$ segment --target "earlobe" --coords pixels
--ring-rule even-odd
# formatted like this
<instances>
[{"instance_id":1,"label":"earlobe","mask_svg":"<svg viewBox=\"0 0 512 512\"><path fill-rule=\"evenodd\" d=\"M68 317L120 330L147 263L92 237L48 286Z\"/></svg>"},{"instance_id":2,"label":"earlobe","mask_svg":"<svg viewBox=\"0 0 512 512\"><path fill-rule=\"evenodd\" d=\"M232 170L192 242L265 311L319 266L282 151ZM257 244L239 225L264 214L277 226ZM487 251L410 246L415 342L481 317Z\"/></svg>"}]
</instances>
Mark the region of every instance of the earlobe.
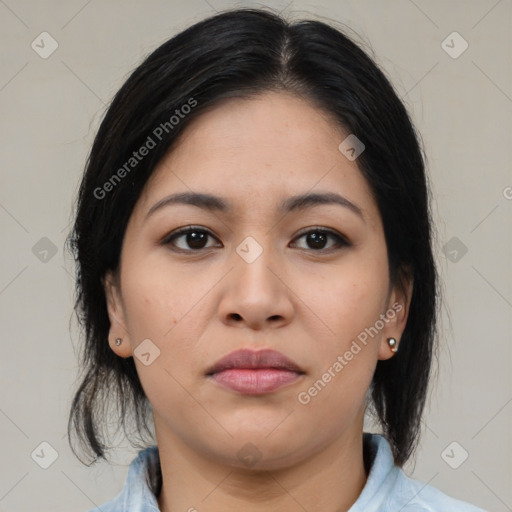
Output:
<instances>
[{"instance_id":1,"label":"earlobe","mask_svg":"<svg viewBox=\"0 0 512 512\"><path fill-rule=\"evenodd\" d=\"M111 271L108 271L102 279L110 324L109 337L108 342L111 349L120 357L128 357L132 355L131 345L125 323L123 307L121 300L118 279Z\"/></svg>"},{"instance_id":2,"label":"earlobe","mask_svg":"<svg viewBox=\"0 0 512 512\"><path fill-rule=\"evenodd\" d=\"M399 352L400 342L407 323L413 291L413 281L411 272L407 272L402 281L394 286L390 294L386 314L388 321L383 329L378 358L381 360L389 359Z\"/></svg>"},{"instance_id":3,"label":"earlobe","mask_svg":"<svg viewBox=\"0 0 512 512\"><path fill-rule=\"evenodd\" d=\"M112 335L109 335L109 345L113 352L119 356L125 358L129 357L133 355L133 351L130 343L128 338L116 337L118 338L113 338Z\"/></svg>"}]
</instances>

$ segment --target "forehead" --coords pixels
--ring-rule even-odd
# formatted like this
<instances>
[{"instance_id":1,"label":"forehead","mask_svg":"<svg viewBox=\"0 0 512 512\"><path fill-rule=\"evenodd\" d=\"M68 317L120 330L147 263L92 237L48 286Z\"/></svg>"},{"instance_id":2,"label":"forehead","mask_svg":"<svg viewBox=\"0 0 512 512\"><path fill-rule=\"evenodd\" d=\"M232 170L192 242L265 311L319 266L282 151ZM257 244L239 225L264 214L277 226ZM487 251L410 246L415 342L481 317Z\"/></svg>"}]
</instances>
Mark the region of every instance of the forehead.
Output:
<instances>
[{"instance_id":1,"label":"forehead","mask_svg":"<svg viewBox=\"0 0 512 512\"><path fill-rule=\"evenodd\" d=\"M159 164L147 184L141 199L146 212L155 201L172 192L209 192L231 199L235 207L265 208L283 200L287 196L320 190L337 192L362 204L362 210L374 209L370 190L355 161L348 160L337 147L349 134L325 112L306 101L290 94L270 92L251 99L231 99L195 118L182 133L178 142Z\"/></svg>"}]
</instances>

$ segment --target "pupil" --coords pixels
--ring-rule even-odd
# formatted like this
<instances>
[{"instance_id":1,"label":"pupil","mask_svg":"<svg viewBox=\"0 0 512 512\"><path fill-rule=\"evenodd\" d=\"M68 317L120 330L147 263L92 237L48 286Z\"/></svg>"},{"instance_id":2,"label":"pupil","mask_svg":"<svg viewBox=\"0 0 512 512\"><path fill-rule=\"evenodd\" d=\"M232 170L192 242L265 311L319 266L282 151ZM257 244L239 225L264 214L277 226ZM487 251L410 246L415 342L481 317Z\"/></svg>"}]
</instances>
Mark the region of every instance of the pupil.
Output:
<instances>
[{"instance_id":1,"label":"pupil","mask_svg":"<svg viewBox=\"0 0 512 512\"><path fill-rule=\"evenodd\" d=\"M202 242L204 242L205 237L206 233L196 232L192 232L188 233L188 238L187 243L189 243L189 246L192 247L198 248L202 248Z\"/></svg>"},{"instance_id":2,"label":"pupil","mask_svg":"<svg viewBox=\"0 0 512 512\"><path fill-rule=\"evenodd\" d=\"M313 242L312 246L318 248L322 248L325 243L326 236L323 234L314 233L309 235L308 236L308 244L311 240Z\"/></svg>"}]
</instances>

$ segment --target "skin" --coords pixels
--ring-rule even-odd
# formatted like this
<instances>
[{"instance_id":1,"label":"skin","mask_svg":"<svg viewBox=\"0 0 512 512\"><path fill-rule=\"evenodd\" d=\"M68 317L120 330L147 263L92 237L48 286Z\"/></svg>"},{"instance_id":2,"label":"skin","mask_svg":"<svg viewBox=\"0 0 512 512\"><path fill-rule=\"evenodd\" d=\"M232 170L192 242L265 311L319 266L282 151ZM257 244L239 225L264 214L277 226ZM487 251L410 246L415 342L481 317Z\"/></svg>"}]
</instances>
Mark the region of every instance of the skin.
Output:
<instances>
[{"instance_id":1,"label":"skin","mask_svg":"<svg viewBox=\"0 0 512 512\"><path fill-rule=\"evenodd\" d=\"M131 357L142 340L149 339L161 352L148 367L134 357L141 383L152 406L164 486L158 500L160 510L167 512L194 510L217 512L229 510L294 512L300 510L331 512L348 510L360 494L368 478L363 461L362 436L366 396L377 362L394 356L386 340L390 336L399 340L405 327L412 289L410 280L403 291L389 282L386 244L380 215L368 185L355 162L349 160L337 149L348 133L319 109L290 94L270 92L249 100L233 99L192 121L180 140L154 171L133 211L126 230L118 274L107 274L104 282L111 325L109 344L119 357ZM271 393L258 396L245 395L226 389L205 377L206 370L222 356L241 348L275 348L293 360L306 372L298 381ZM397 302L403 306L383 327L306 406L297 401L298 393L309 389L366 328L371 326ZM308 192L337 192L356 204L363 211L363 219L346 207L331 204L283 214L276 207L287 197ZM154 204L171 193L192 191L216 194L232 204L233 213L210 212L191 205L175 204L145 215ZM177 250L160 242L173 231L192 224L213 233L199 244L185 234L174 241ZM329 237L319 248L303 233L328 228L349 239L350 246L338 246L337 239ZM249 264L235 250L248 235L255 239L264 252ZM259 460L251 468L236 455L251 442ZM114 344L116 337L124 339L119 347Z\"/></svg>"}]
</instances>

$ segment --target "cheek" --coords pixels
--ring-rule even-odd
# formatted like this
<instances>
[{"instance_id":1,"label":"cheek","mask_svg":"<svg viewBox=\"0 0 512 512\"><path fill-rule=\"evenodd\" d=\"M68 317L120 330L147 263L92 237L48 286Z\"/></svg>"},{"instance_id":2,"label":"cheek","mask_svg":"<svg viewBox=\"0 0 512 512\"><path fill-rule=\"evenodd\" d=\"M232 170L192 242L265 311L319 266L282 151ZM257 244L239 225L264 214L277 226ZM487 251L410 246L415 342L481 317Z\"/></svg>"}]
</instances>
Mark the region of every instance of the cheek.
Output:
<instances>
[{"instance_id":1,"label":"cheek","mask_svg":"<svg viewBox=\"0 0 512 512\"><path fill-rule=\"evenodd\" d=\"M194 298L190 285L186 286L180 280L180 276L169 267L163 268L161 264L133 259L127 262L124 268L123 285L123 294L127 326L136 344L146 338L150 338L158 344L169 338L171 332L184 320Z\"/></svg>"},{"instance_id":2,"label":"cheek","mask_svg":"<svg viewBox=\"0 0 512 512\"><path fill-rule=\"evenodd\" d=\"M337 321L336 325L338 332L343 333L344 339L348 336L351 340L357 338L358 335L374 324L383 310L385 303L387 289L384 282L377 279L371 280L365 280L366 278L351 283L347 286L339 290L338 301L341 305L337 316L333 313L334 321Z\"/></svg>"},{"instance_id":3,"label":"cheek","mask_svg":"<svg viewBox=\"0 0 512 512\"><path fill-rule=\"evenodd\" d=\"M345 347L362 332L366 329L375 324L385 307L388 287L388 278L385 267L382 263L375 264L371 261L353 258L334 269L330 269L328 277L311 276L307 282L302 281L304 285L300 294L314 315L311 315L317 327L317 334L325 340L320 346L327 348L331 347L339 351ZM335 343L326 343L330 339Z\"/></svg>"},{"instance_id":4,"label":"cheek","mask_svg":"<svg viewBox=\"0 0 512 512\"><path fill-rule=\"evenodd\" d=\"M133 357L141 384L148 399L155 411L178 410L182 411L190 409L193 404L189 396L183 389L188 386L187 381L197 358L192 341L195 337L192 331L194 327L190 321L191 315L186 313L191 309L187 302L193 299L182 292L178 293L159 273L159 279L154 279L146 273L133 274L133 280L126 279L125 294L126 317L132 346L135 351ZM144 356L150 354L144 363Z\"/></svg>"},{"instance_id":5,"label":"cheek","mask_svg":"<svg viewBox=\"0 0 512 512\"><path fill-rule=\"evenodd\" d=\"M133 265L126 267L123 284L123 294L126 323L133 351L145 340L150 339L149 350L157 354L153 362L147 366L137 358L138 351L133 355L143 387L149 390L165 387L173 391L173 396L178 396L180 392L179 382L186 383L194 369L194 365L200 365L201 354L197 354L197 340L207 318L211 318L212 312L207 310L207 303L201 301L207 290L202 286L192 286L189 281L168 266L164 269L159 265L137 264L133 259Z\"/></svg>"}]
</instances>

